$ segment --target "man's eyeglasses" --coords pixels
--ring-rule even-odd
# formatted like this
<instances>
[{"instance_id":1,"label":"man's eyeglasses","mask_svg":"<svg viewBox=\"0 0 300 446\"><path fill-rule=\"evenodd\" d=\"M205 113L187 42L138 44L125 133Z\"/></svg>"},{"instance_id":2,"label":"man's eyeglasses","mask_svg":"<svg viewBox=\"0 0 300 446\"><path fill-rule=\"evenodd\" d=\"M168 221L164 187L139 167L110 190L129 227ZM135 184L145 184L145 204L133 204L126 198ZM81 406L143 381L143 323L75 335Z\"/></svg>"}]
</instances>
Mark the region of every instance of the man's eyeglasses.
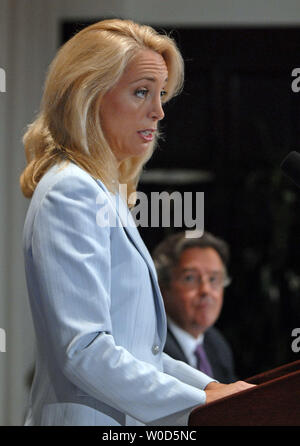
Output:
<instances>
[{"instance_id":1,"label":"man's eyeglasses","mask_svg":"<svg viewBox=\"0 0 300 446\"><path fill-rule=\"evenodd\" d=\"M231 283L231 279L222 272L209 272L205 274L201 275L195 272L186 272L180 274L176 280L184 287L187 289L192 289L197 287L201 285L204 281L208 282L211 288L217 290L227 286Z\"/></svg>"}]
</instances>

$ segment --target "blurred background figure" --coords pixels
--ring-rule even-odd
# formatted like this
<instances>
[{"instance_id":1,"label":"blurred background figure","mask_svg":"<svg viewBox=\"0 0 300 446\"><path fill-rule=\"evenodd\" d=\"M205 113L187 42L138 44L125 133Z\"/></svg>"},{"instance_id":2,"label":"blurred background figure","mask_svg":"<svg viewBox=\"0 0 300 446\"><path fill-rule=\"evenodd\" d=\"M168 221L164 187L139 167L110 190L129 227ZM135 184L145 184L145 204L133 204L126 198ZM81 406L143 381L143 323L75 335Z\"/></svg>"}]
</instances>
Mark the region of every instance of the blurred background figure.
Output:
<instances>
[{"instance_id":1,"label":"blurred background figure","mask_svg":"<svg viewBox=\"0 0 300 446\"><path fill-rule=\"evenodd\" d=\"M230 346L219 330L214 326L222 310L224 289L230 282L227 271L229 259L229 248L226 242L207 232L200 238L185 238L185 232L180 232L167 237L154 249L153 256L164 301L168 320L168 331L165 352L174 358L186 362L222 382L227 383L236 381L233 356Z\"/></svg>"}]
</instances>

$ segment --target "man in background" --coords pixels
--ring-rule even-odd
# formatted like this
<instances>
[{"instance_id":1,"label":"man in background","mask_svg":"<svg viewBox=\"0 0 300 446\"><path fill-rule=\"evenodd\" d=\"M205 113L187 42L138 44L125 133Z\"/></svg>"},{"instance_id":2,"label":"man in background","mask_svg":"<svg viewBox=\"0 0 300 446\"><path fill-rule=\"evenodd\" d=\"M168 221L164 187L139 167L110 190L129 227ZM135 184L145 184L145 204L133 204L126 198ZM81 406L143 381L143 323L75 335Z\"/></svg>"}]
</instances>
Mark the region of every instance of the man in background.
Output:
<instances>
[{"instance_id":1,"label":"man in background","mask_svg":"<svg viewBox=\"0 0 300 446\"><path fill-rule=\"evenodd\" d=\"M162 241L154 250L153 256L164 301L168 320L168 331L165 352L174 358L186 362L223 383L229 383L236 380L232 351L224 337L214 325L220 315L223 304L224 289L230 282L227 272L229 257L229 248L226 242L207 232L200 238L185 238L185 232L173 234Z\"/></svg>"}]
</instances>

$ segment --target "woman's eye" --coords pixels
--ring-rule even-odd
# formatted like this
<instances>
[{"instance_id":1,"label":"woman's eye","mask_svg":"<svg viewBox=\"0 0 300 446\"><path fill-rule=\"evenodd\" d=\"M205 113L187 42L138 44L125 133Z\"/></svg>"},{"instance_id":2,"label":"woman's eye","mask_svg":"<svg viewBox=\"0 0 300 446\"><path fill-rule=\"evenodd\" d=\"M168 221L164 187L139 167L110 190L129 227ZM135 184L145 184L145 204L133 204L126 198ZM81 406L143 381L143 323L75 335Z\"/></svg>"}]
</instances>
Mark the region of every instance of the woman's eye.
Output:
<instances>
[{"instance_id":1,"label":"woman's eye","mask_svg":"<svg viewBox=\"0 0 300 446\"><path fill-rule=\"evenodd\" d=\"M135 96L136 96L143 99L144 98L146 97L149 92L150 91L146 88L141 88L143 89L137 89L135 92ZM160 97L163 98L167 93L167 91L163 90L160 93Z\"/></svg>"},{"instance_id":2,"label":"woman's eye","mask_svg":"<svg viewBox=\"0 0 300 446\"><path fill-rule=\"evenodd\" d=\"M144 89L139 89L135 91L135 95L140 98L145 98L148 92L148 89L142 88Z\"/></svg>"}]
</instances>

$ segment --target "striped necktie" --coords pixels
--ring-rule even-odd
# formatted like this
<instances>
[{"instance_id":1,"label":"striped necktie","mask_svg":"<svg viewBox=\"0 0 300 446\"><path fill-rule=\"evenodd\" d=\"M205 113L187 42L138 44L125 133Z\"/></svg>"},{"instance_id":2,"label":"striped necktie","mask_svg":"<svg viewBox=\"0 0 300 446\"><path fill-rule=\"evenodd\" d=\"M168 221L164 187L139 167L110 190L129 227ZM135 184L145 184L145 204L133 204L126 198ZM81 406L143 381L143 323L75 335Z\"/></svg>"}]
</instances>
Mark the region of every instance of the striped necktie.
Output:
<instances>
[{"instance_id":1,"label":"striped necktie","mask_svg":"<svg viewBox=\"0 0 300 446\"><path fill-rule=\"evenodd\" d=\"M195 349L194 353L197 359L197 369L201 371L207 375L211 377L213 377L213 372L206 354L202 344L198 344L197 348Z\"/></svg>"}]
</instances>

